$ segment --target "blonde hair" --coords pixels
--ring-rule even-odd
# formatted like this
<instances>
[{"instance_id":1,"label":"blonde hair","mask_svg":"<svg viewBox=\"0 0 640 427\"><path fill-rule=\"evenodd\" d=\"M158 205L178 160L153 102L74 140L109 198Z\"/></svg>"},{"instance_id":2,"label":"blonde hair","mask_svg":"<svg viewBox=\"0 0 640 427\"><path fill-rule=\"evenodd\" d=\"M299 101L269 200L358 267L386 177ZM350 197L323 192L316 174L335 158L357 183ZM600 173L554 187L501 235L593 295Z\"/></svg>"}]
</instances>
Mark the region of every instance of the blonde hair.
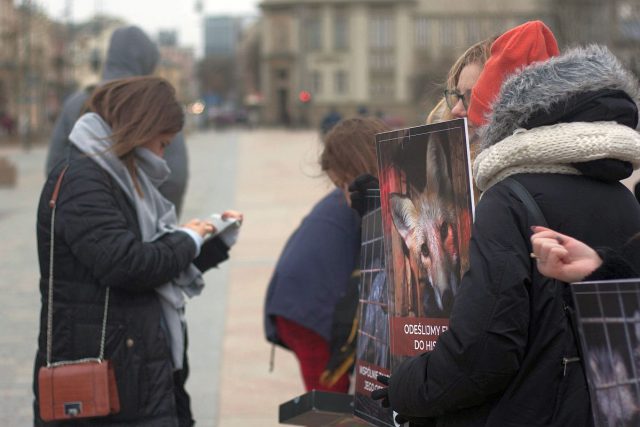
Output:
<instances>
[{"instance_id":1,"label":"blonde hair","mask_svg":"<svg viewBox=\"0 0 640 427\"><path fill-rule=\"evenodd\" d=\"M477 43L468 48L456 61L449 70L446 81L446 88L452 90L456 88L462 71L466 66L473 64L484 66L490 55L491 46L497 37L493 36ZM443 97L430 112L427 117L426 123L429 124L454 119Z\"/></svg>"}]
</instances>

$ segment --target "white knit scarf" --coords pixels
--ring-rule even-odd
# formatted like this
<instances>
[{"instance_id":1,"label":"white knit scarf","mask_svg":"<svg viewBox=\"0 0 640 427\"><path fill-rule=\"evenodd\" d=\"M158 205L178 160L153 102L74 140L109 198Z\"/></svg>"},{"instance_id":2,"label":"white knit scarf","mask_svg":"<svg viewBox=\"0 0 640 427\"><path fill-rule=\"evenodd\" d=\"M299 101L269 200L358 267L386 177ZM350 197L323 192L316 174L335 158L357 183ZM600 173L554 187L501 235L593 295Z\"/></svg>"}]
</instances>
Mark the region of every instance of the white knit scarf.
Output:
<instances>
[{"instance_id":1,"label":"white knit scarf","mask_svg":"<svg viewBox=\"0 0 640 427\"><path fill-rule=\"evenodd\" d=\"M480 152L473 165L475 183L482 192L509 176L522 173L551 173L580 175L579 171L570 164L606 158L627 161L637 170L640 166L640 134L629 127L612 122L572 122L539 127L529 130L519 129L512 135Z\"/></svg>"},{"instance_id":2,"label":"white knit scarf","mask_svg":"<svg viewBox=\"0 0 640 427\"><path fill-rule=\"evenodd\" d=\"M135 148L137 178L144 197L140 196L125 165L110 149L112 145L110 138L112 132L110 127L97 113L87 113L80 117L72 129L69 139L79 150L86 154L106 171L116 182L135 206L140 231L144 242L154 241L166 234L177 230L177 216L173 204L164 198L157 188L167 179L170 171L164 159L141 147ZM182 368L184 356L184 311L186 303L184 294L191 297L199 294L204 286L201 272L192 264L178 276L156 289L163 312L163 326L167 333L175 370Z\"/></svg>"}]
</instances>

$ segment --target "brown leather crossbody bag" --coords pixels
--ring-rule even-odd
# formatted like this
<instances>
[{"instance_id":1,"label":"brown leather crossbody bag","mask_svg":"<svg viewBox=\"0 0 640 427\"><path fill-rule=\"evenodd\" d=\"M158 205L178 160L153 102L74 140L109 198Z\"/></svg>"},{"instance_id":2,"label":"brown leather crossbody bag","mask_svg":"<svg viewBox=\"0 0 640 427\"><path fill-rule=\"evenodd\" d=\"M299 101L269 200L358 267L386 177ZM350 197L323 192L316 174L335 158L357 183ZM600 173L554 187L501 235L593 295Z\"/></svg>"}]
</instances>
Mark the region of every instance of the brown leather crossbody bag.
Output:
<instances>
[{"instance_id":1,"label":"brown leather crossbody bag","mask_svg":"<svg viewBox=\"0 0 640 427\"><path fill-rule=\"evenodd\" d=\"M53 298L54 232L56 204L62 180L67 168L65 166L58 178L49 204L52 209L51 220L50 254L47 317L46 366L40 368L38 374L38 383L40 416L44 421L65 420L76 418L100 417L118 413L120 409L119 399L113 366L109 361L104 359L104 352L109 296L109 288L106 289L101 335L100 348L98 357L67 361L52 362Z\"/></svg>"}]
</instances>

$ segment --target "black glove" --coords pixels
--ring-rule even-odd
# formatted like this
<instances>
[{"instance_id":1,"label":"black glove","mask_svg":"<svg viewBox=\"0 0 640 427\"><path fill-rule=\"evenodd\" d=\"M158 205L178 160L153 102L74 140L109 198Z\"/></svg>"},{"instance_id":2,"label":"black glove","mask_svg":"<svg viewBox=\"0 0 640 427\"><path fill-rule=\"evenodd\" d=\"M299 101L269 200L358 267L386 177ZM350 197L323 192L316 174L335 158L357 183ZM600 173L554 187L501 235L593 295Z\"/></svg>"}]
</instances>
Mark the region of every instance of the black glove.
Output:
<instances>
[{"instance_id":1,"label":"black glove","mask_svg":"<svg viewBox=\"0 0 640 427\"><path fill-rule=\"evenodd\" d=\"M389 376L378 375L376 380L388 387L375 390L371 392L371 398L374 400L380 400L381 406L387 409L390 405L388 394Z\"/></svg>"},{"instance_id":2,"label":"black glove","mask_svg":"<svg viewBox=\"0 0 640 427\"><path fill-rule=\"evenodd\" d=\"M361 217L367 213L367 190L379 190L379 181L375 176L368 174L358 176L350 185L348 189L350 193L351 207L358 212Z\"/></svg>"},{"instance_id":3,"label":"black glove","mask_svg":"<svg viewBox=\"0 0 640 427\"><path fill-rule=\"evenodd\" d=\"M386 408L390 407L389 394L389 385L390 377L381 375L377 375L377 381L388 387L371 391L371 398L374 400L380 400L382 407ZM408 417L401 414L396 414L395 418L395 422L400 425L409 422L409 427L432 427L436 425L436 419L432 418L424 418Z\"/></svg>"}]
</instances>

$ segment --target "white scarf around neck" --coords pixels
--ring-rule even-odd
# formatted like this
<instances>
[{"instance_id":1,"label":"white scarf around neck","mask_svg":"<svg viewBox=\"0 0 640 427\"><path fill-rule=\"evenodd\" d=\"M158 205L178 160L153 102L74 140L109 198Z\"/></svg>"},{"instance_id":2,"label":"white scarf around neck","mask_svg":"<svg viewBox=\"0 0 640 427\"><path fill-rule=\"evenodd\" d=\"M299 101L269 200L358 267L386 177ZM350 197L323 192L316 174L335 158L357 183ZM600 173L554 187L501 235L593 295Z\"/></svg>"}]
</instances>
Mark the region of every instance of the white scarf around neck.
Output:
<instances>
[{"instance_id":1,"label":"white scarf around neck","mask_svg":"<svg viewBox=\"0 0 640 427\"><path fill-rule=\"evenodd\" d=\"M629 127L612 122L572 122L539 127L529 130L519 129L514 134L487 148L478 154L473 166L473 174L476 184L482 192L509 176L522 173L551 173L580 175L579 171L570 164L606 158L615 159L630 162L635 170L640 167L640 134Z\"/></svg>"}]
</instances>

